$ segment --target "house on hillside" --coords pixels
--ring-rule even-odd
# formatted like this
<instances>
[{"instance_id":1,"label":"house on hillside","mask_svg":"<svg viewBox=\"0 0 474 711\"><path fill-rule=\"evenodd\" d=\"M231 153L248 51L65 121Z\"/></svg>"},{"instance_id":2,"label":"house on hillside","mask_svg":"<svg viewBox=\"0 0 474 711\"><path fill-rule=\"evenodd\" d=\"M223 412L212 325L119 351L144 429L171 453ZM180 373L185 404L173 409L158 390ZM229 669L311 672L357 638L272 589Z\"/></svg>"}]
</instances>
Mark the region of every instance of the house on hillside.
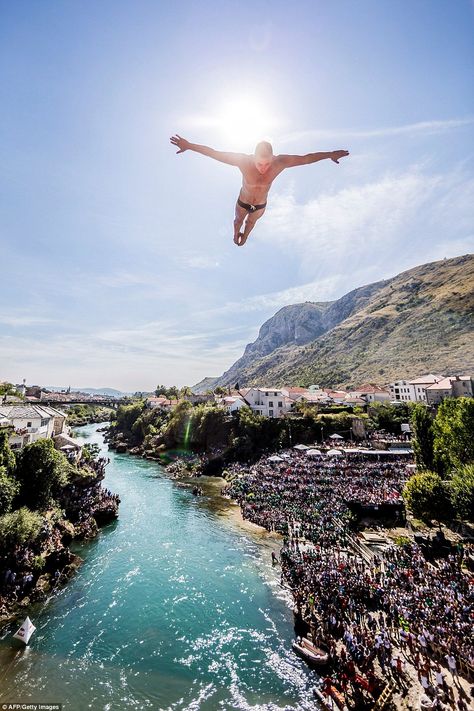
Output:
<instances>
[{"instance_id":1,"label":"house on hillside","mask_svg":"<svg viewBox=\"0 0 474 711\"><path fill-rule=\"evenodd\" d=\"M294 387L286 386L281 390L287 397L296 402L299 398L308 394L310 389L302 387Z\"/></svg>"},{"instance_id":2,"label":"house on hillside","mask_svg":"<svg viewBox=\"0 0 474 711\"><path fill-rule=\"evenodd\" d=\"M169 399L165 397L148 397L145 402L145 406L150 409L161 409L169 411L175 408L179 401L176 399Z\"/></svg>"},{"instance_id":3,"label":"house on hillside","mask_svg":"<svg viewBox=\"0 0 474 711\"><path fill-rule=\"evenodd\" d=\"M321 390L319 391L311 392L309 391L305 394L303 394L297 398L297 402L306 403L310 405L318 405L316 404L328 405L333 402L330 396L325 391Z\"/></svg>"},{"instance_id":4,"label":"house on hillside","mask_svg":"<svg viewBox=\"0 0 474 711\"><path fill-rule=\"evenodd\" d=\"M226 396L218 400L218 404L224 408L230 414L239 411L243 407L249 407L249 405L244 398L237 395L229 395L231 396Z\"/></svg>"},{"instance_id":5,"label":"house on hillside","mask_svg":"<svg viewBox=\"0 0 474 711\"><path fill-rule=\"evenodd\" d=\"M389 402L391 398L389 390L380 387L374 384L365 384L347 393L350 397L363 399L366 403L381 402Z\"/></svg>"},{"instance_id":6,"label":"house on hillside","mask_svg":"<svg viewBox=\"0 0 474 711\"><path fill-rule=\"evenodd\" d=\"M349 394L345 391L339 391L331 390L327 389L327 394L331 399L334 404L345 404L345 401Z\"/></svg>"},{"instance_id":7,"label":"house on hillside","mask_svg":"<svg viewBox=\"0 0 474 711\"><path fill-rule=\"evenodd\" d=\"M367 401L364 398L349 394L347 394L345 398L341 404L354 408L355 407L364 407L367 405Z\"/></svg>"},{"instance_id":8,"label":"house on hillside","mask_svg":"<svg viewBox=\"0 0 474 711\"><path fill-rule=\"evenodd\" d=\"M414 392L414 402L420 402L427 403L426 388L437 383L444 379L443 375L428 374L409 381L409 385L413 386Z\"/></svg>"},{"instance_id":9,"label":"house on hillside","mask_svg":"<svg viewBox=\"0 0 474 711\"><path fill-rule=\"evenodd\" d=\"M54 408L36 405L29 403L18 405L8 405L0 407L0 419L9 421L11 428L11 433L9 438L9 442L12 449L20 449L29 444L39 439L46 438L50 438L66 431L66 414Z\"/></svg>"},{"instance_id":10,"label":"house on hillside","mask_svg":"<svg viewBox=\"0 0 474 711\"><path fill-rule=\"evenodd\" d=\"M445 398L472 397L474 396L474 384L471 376L458 376L448 377L430 385L426 389L426 400L428 405L436 405L442 402Z\"/></svg>"},{"instance_id":11,"label":"house on hillside","mask_svg":"<svg viewBox=\"0 0 474 711\"><path fill-rule=\"evenodd\" d=\"M287 396L284 390L275 388L259 388L255 387L249 389L246 394L245 398L252 410L264 416L272 418L283 416L291 412L294 402L291 398Z\"/></svg>"},{"instance_id":12,"label":"house on hillside","mask_svg":"<svg viewBox=\"0 0 474 711\"><path fill-rule=\"evenodd\" d=\"M408 381L404 380L397 380L389 385L389 389L392 401L409 402L415 402L415 386Z\"/></svg>"},{"instance_id":13,"label":"house on hillside","mask_svg":"<svg viewBox=\"0 0 474 711\"><path fill-rule=\"evenodd\" d=\"M71 463L76 463L82 458L82 445L76 440L64 433L61 433L53 437L55 448L63 453Z\"/></svg>"}]
</instances>

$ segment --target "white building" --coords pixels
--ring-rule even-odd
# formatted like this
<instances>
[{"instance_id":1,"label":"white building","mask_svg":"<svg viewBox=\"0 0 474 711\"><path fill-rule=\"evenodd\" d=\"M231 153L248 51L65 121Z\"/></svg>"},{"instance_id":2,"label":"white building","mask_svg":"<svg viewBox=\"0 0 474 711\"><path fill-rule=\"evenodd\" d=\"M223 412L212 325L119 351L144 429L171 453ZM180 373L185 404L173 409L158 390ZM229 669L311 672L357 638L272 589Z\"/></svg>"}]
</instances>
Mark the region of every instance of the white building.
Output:
<instances>
[{"instance_id":1,"label":"white building","mask_svg":"<svg viewBox=\"0 0 474 711\"><path fill-rule=\"evenodd\" d=\"M8 420L12 429L9 439L9 443L12 449L21 449L26 445L42 438L50 438L65 431L66 414L54 408L27 403L20 405L10 405L0 406L0 417L1 421Z\"/></svg>"},{"instance_id":2,"label":"white building","mask_svg":"<svg viewBox=\"0 0 474 711\"><path fill-rule=\"evenodd\" d=\"M219 404L226 409L227 412L231 414L238 411L243 407L249 407L248 403L244 399L243 397L235 396L226 396L219 400Z\"/></svg>"},{"instance_id":3,"label":"white building","mask_svg":"<svg viewBox=\"0 0 474 711\"><path fill-rule=\"evenodd\" d=\"M275 388L250 388L245 395L245 399L253 411L270 418L283 416L290 412L294 404L294 400L287 396L284 390Z\"/></svg>"},{"instance_id":4,"label":"white building","mask_svg":"<svg viewBox=\"0 0 474 711\"><path fill-rule=\"evenodd\" d=\"M390 391L373 384L365 384L356 389L352 390L347 394L352 398L362 398L366 403L379 402L389 402L391 398Z\"/></svg>"},{"instance_id":5,"label":"white building","mask_svg":"<svg viewBox=\"0 0 474 711\"><path fill-rule=\"evenodd\" d=\"M458 376L448 377L430 385L426 389L426 400L428 405L435 405L441 403L445 398L452 397L474 397L474 392L473 379L469 376Z\"/></svg>"},{"instance_id":6,"label":"white building","mask_svg":"<svg viewBox=\"0 0 474 711\"><path fill-rule=\"evenodd\" d=\"M426 390L429 386L440 382L445 377L441 375L428 374L410 381L409 380L409 385L413 387L414 393L414 397L413 402L420 402L427 403Z\"/></svg>"},{"instance_id":7,"label":"white building","mask_svg":"<svg viewBox=\"0 0 474 711\"><path fill-rule=\"evenodd\" d=\"M415 386L408 381L404 380L399 380L390 384L389 387L392 402L393 401L412 402L416 402L416 395Z\"/></svg>"}]
</instances>

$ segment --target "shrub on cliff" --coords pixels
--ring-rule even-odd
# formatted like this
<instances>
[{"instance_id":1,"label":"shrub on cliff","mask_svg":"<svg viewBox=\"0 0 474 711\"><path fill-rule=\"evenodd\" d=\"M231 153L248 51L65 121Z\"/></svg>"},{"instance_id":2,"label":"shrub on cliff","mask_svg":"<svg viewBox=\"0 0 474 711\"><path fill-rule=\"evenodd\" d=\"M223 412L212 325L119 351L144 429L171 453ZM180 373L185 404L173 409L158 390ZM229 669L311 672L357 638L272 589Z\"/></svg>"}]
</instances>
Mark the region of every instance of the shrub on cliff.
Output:
<instances>
[{"instance_id":1,"label":"shrub on cliff","mask_svg":"<svg viewBox=\"0 0 474 711\"><path fill-rule=\"evenodd\" d=\"M0 467L4 467L7 474L9 475L13 473L16 465L15 457L10 447L9 442L9 430L0 429Z\"/></svg>"},{"instance_id":2,"label":"shrub on cliff","mask_svg":"<svg viewBox=\"0 0 474 711\"><path fill-rule=\"evenodd\" d=\"M0 466L0 516L10 511L12 506L13 501L18 491L18 484L12 477L8 476L7 471L5 467Z\"/></svg>"},{"instance_id":3,"label":"shrub on cliff","mask_svg":"<svg viewBox=\"0 0 474 711\"><path fill-rule=\"evenodd\" d=\"M24 447L19 454L17 464L16 477L20 485L19 498L20 505L26 505L32 510L40 510L48 506L54 498L68 482L72 467L63 454L54 449L54 445L52 439L40 439Z\"/></svg>"},{"instance_id":4,"label":"shrub on cliff","mask_svg":"<svg viewBox=\"0 0 474 711\"><path fill-rule=\"evenodd\" d=\"M127 441L134 445L141 443L139 432L134 428L135 423L144 411L144 402L139 402L128 405L121 405L117 410L115 420L113 427L114 431L118 433L122 433Z\"/></svg>"},{"instance_id":5,"label":"shrub on cliff","mask_svg":"<svg viewBox=\"0 0 474 711\"><path fill-rule=\"evenodd\" d=\"M6 551L12 550L15 546L20 545L34 541L39 535L43 521L43 517L39 514L30 510L25 506L13 512L8 513L0 517L0 549Z\"/></svg>"}]
</instances>

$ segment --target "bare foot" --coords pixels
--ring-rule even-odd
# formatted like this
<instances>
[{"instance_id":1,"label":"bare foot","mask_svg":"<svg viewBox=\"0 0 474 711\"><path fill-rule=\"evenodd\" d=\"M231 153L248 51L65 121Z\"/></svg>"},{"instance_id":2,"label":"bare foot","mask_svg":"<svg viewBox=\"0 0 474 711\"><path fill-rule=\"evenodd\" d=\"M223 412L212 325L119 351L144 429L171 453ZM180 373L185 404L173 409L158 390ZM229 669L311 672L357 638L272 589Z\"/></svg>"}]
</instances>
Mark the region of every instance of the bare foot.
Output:
<instances>
[{"instance_id":1,"label":"bare foot","mask_svg":"<svg viewBox=\"0 0 474 711\"><path fill-rule=\"evenodd\" d=\"M247 239L247 236L243 233L239 233L237 237L237 241L235 243L239 246L243 246L245 243Z\"/></svg>"}]
</instances>

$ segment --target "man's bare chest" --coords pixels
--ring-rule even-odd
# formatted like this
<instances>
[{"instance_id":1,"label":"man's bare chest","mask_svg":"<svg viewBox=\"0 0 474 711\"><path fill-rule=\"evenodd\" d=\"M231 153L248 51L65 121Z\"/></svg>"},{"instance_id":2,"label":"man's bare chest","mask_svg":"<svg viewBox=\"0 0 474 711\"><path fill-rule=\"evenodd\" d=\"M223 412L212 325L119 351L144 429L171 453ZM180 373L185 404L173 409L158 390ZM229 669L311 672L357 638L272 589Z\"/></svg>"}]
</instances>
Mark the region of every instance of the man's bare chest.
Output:
<instances>
[{"instance_id":1,"label":"man's bare chest","mask_svg":"<svg viewBox=\"0 0 474 711\"><path fill-rule=\"evenodd\" d=\"M272 183L279 171L275 169L271 168L264 174L259 173L256 169L252 169L242 170L243 178L245 184L250 187L259 188L269 187Z\"/></svg>"}]
</instances>

